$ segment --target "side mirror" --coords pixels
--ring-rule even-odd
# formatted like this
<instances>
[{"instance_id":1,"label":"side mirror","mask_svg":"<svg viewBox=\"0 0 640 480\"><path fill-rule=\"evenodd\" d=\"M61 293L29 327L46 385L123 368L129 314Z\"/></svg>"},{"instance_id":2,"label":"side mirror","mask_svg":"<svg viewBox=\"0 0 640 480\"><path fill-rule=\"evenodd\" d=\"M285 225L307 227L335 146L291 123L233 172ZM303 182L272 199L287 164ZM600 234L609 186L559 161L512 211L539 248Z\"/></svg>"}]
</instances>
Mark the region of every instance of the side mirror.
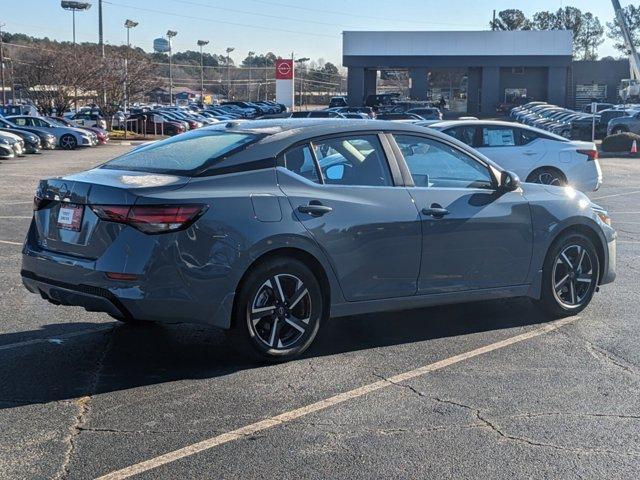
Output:
<instances>
[{"instance_id":1,"label":"side mirror","mask_svg":"<svg viewBox=\"0 0 640 480\"><path fill-rule=\"evenodd\" d=\"M518 176L514 173L510 171L502 171L501 175L500 184L500 189L504 191L513 191L517 189L520 185L520 180Z\"/></svg>"}]
</instances>

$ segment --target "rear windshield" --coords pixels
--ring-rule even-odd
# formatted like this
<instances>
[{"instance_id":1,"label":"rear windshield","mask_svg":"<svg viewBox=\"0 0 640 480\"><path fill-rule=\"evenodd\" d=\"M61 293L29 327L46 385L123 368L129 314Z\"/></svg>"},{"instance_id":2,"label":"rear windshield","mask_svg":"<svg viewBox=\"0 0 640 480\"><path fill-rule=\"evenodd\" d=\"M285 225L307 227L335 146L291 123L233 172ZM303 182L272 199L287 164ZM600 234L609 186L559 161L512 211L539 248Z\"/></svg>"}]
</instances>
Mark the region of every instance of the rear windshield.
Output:
<instances>
[{"instance_id":1,"label":"rear windshield","mask_svg":"<svg viewBox=\"0 0 640 480\"><path fill-rule=\"evenodd\" d=\"M104 164L101 168L159 173L170 173L186 175L194 174L207 168L226 155L242 148L260 139L259 135L244 133L217 131L196 132L197 131L140 147L126 154Z\"/></svg>"}]
</instances>

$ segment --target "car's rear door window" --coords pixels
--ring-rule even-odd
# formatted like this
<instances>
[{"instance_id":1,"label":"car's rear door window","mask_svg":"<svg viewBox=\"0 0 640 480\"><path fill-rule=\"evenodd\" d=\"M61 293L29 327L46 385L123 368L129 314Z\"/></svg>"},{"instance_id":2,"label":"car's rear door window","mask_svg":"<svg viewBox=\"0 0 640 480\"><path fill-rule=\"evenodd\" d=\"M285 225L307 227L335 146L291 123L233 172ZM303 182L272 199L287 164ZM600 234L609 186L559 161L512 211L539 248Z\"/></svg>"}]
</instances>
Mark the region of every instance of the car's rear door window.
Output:
<instances>
[{"instance_id":1,"label":"car's rear door window","mask_svg":"<svg viewBox=\"0 0 640 480\"><path fill-rule=\"evenodd\" d=\"M321 140L313 142L314 151L326 184L332 185L378 186L392 186L393 184L387 160L377 135L355 135L353 136L345 136Z\"/></svg>"},{"instance_id":2,"label":"car's rear door window","mask_svg":"<svg viewBox=\"0 0 640 480\"><path fill-rule=\"evenodd\" d=\"M289 170L315 183L321 183L310 146L305 144L294 148L285 153L285 167Z\"/></svg>"},{"instance_id":3,"label":"car's rear door window","mask_svg":"<svg viewBox=\"0 0 640 480\"><path fill-rule=\"evenodd\" d=\"M472 147L476 146L476 126L459 126L444 130L444 133L451 136L464 143Z\"/></svg>"},{"instance_id":4,"label":"car's rear door window","mask_svg":"<svg viewBox=\"0 0 640 480\"><path fill-rule=\"evenodd\" d=\"M258 135L245 133L218 131L209 131L207 132L194 132L185 136L178 136L136 149L103 165L102 168L160 173L172 173L185 174L194 173L208 166L218 159L259 139Z\"/></svg>"}]
</instances>

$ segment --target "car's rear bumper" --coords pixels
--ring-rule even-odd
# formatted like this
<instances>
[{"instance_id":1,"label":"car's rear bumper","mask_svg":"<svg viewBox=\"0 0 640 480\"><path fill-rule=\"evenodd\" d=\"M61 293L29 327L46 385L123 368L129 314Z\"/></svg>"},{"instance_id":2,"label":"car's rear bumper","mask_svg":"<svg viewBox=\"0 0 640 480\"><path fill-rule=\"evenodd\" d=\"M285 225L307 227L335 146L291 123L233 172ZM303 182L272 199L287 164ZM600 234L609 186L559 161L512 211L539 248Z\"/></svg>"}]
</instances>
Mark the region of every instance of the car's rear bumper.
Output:
<instances>
[{"instance_id":1,"label":"car's rear bumper","mask_svg":"<svg viewBox=\"0 0 640 480\"><path fill-rule=\"evenodd\" d=\"M82 284L78 285L74 285L36 275L32 272L23 269L21 273L23 283L28 290L33 293L40 294L42 298L56 305L75 306L84 307L87 311L107 313L115 317L129 318L133 318L131 314L118 298L107 289Z\"/></svg>"},{"instance_id":2,"label":"car's rear bumper","mask_svg":"<svg viewBox=\"0 0 640 480\"><path fill-rule=\"evenodd\" d=\"M180 253L187 260L194 259L187 251L176 252L159 242L157 236L144 248L140 247L134 260L124 251L131 246L114 244L111 251L104 254L102 260L85 259L44 249L35 242L31 231L23 249L21 276L26 289L57 305L80 306L89 311L103 312L118 317L169 323L201 323L226 328L230 325L235 289L226 267L205 276L191 264L181 264ZM108 271L136 275L134 280L115 280L107 276ZM120 260L107 260L109 256ZM185 235L184 231L175 235ZM167 244L173 243L167 238Z\"/></svg>"}]
</instances>

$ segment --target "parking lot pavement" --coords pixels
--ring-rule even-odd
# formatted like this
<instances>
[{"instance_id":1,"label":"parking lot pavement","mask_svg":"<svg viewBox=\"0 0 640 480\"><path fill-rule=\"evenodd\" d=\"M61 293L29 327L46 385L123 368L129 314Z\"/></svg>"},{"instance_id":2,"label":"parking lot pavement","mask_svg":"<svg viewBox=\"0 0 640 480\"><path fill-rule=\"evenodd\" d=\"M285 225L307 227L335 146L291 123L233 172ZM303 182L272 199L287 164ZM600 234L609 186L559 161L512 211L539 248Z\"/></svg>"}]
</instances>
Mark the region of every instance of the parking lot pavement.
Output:
<instances>
[{"instance_id":1,"label":"parking lot pavement","mask_svg":"<svg viewBox=\"0 0 640 480\"><path fill-rule=\"evenodd\" d=\"M0 163L0 426L0 478L128 478L238 478L637 478L640 471L640 350L638 346L640 259L640 161L631 159L603 159L605 186L589 195L610 211L619 233L617 282L602 288L587 311L565 323L547 322L524 298L338 319L326 323L316 342L303 358L286 364L266 366L249 363L228 347L223 333L203 326L181 325L131 327L118 324L105 315L49 305L20 286L20 246L29 222L32 196L38 178L88 168L131 148L111 146L76 152L53 152Z\"/></svg>"}]
</instances>

